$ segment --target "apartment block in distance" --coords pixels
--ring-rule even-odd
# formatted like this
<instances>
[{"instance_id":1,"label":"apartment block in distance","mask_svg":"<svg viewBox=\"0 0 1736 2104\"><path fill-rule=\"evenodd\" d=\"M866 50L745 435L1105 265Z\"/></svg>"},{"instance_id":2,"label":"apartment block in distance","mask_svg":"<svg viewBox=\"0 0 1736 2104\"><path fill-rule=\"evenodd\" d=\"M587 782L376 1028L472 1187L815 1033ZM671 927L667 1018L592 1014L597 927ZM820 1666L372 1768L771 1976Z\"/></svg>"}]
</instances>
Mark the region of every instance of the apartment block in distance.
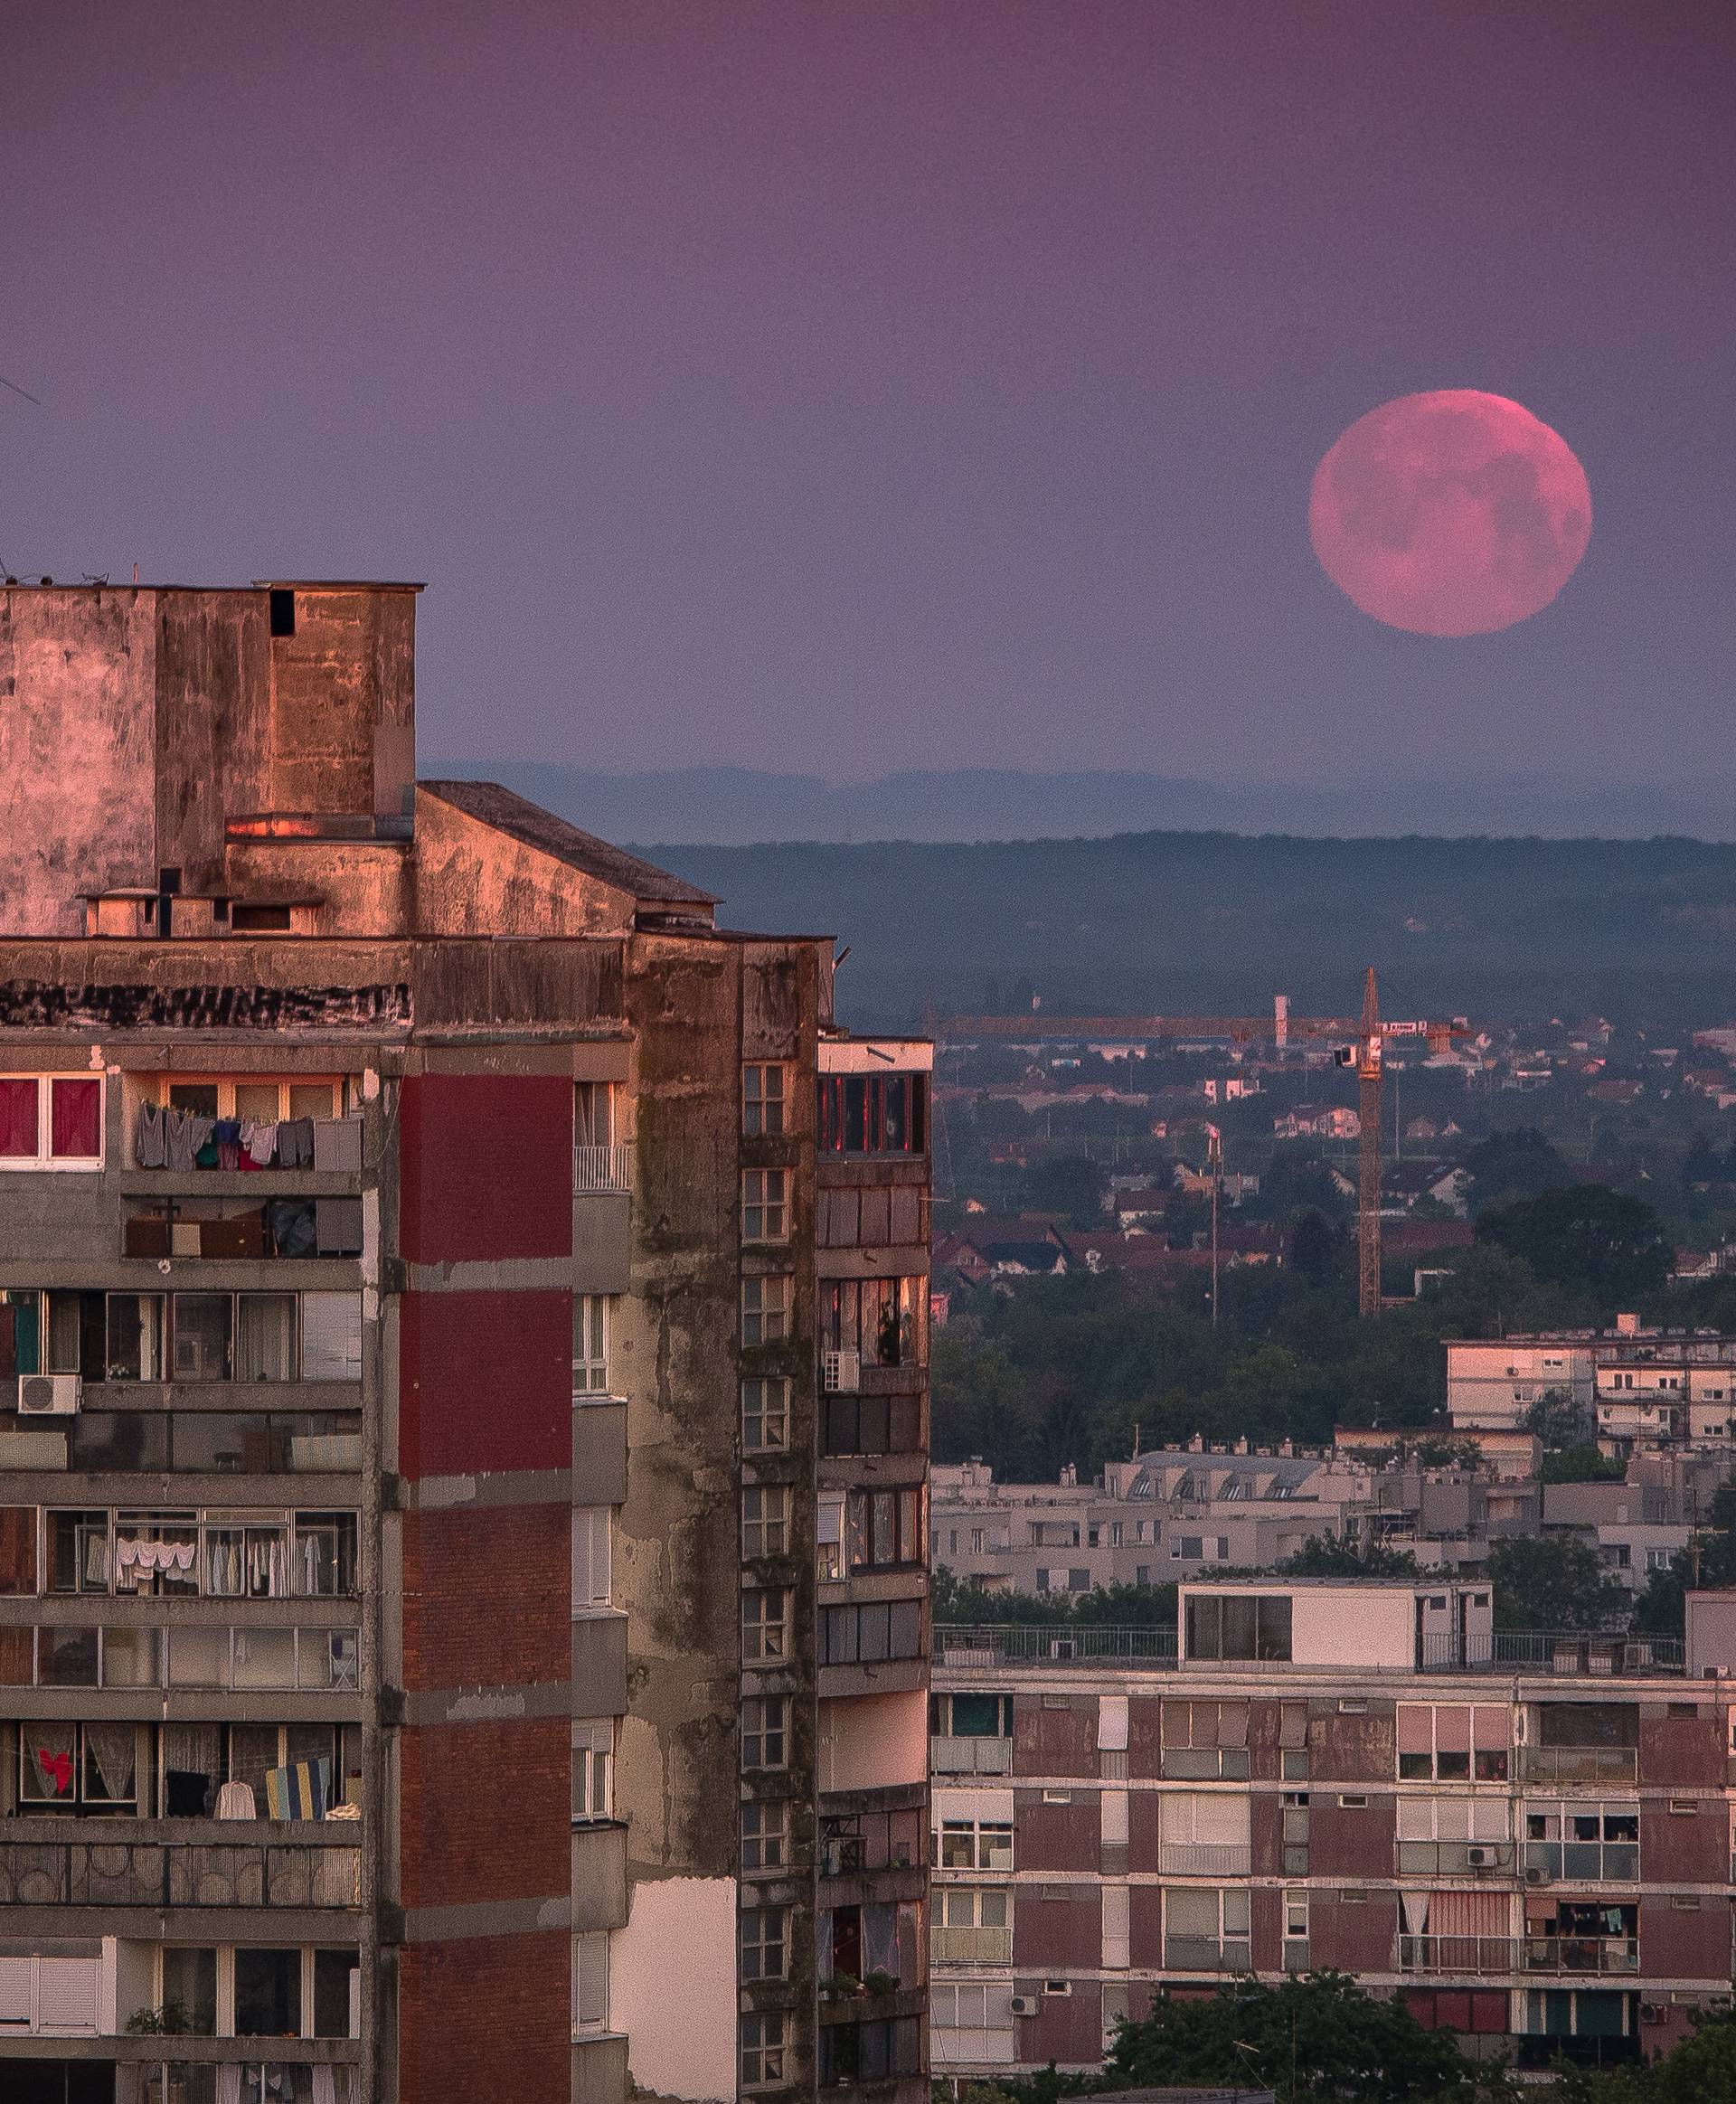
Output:
<instances>
[{"instance_id":1,"label":"apartment block in distance","mask_svg":"<svg viewBox=\"0 0 1736 2104\"><path fill-rule=\"evenodd\" d=\"M244 590L6 589L0 599L0 2093L12 2104L402 2104L428 2099L848 2098L916 2104L926 2083L928 1046L834 1027L831 939L726 933L708 895L486 783L413 781L414 586L276 582Z\"/></svg>"},{"instance_id":2,"label":"apartment block in distance","mask_svg":"<svg viewBox=\"0 0 1736 2104\"><path fill-rule=\"evenodd\" d=\"M1736 1805L1736 1594L1690 1594L1687 1642L1496 1633L1486 1583L1224 1580L1181 1585L1179 1629L941 1628L934 1675L933 2053L937 2076L1098 2067L1120 2018L1144 2015L1156 1995L1203 1995L1236 1975L1268 1980L1334 1967L1480 2049L1543 2071L1560 2056L1599 2065L1663 2052L1731 1990L1731 1819Z\"/></svg>"}]
</instances>

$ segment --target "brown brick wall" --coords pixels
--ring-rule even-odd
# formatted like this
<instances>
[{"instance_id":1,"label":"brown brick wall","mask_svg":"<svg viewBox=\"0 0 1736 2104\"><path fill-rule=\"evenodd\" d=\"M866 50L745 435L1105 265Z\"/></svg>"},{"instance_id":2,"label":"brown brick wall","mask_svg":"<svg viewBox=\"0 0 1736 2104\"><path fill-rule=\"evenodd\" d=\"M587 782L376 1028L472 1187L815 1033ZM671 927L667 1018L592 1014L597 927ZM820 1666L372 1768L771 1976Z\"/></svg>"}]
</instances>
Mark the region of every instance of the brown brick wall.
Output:
<instances>
[{"instance_id":1,"label":"brown brick wall","mask_svg":"<svg viewBox=\"0 0 1736 2104\"><path fill-rule=\"evenodd\" d=\"M403 1519L403 1684L410 1690L565 1682L571 1672L571 1507L561 1504L410 1512Z\"/></svg>"},{"instance_id":2,"label":"brown brick wall","mask_svg":"<svg viewBox=\"0 0 1736 2104\"><path fill-rule=\"evenodd\" d=\"M1100 1811L1097 1791L1077 1791L1067 1805L1044 1804L1042 1791L1021 1791L1014 1794L1015 1863L1021 1871L1056 1871L1072 1873L1095 1872L1099 1868Z\"/></svg>"},{"instance_id":3,"label":"brown brick wall","mask_svg":"<svg viewBox=\"0 0 1736 2104\"><path fill-rule=\"evenodd\" d=\"M1729 1866L1725 1859L1729 1842L1728 1807L1722 1799L1700 1800L1694 1813L1671 1813L1667 1800L1642 1802L1640 1812L1640 1868L1647 1882L1672 1882L1694 1884L1724 1882Z\"/></svg>"},{"instance_id":4,"label":"brown brick wall","mask_svg":"<svg viewBox=\"0 0 1736 2104\"><path fill-rule=\"evenodd\" d=\"M1136 1695L1129 1699L1129 1728L1128 1769L1130 1777L1156 1778L1161 1775L1161 1703L1158 1697Z\"/></svg>"},{"instance_id":5,"label":"brown brick wall","mask_svg":"<svg viewBox=\"0 0 1736 2104\"><path fill-rule=\"evenodd\" d=\"M1394 1875L1396 1820L1393 1797L1371 1796L1365 1808L1341 1807L1337 1794L1315 1791L1310 1794L1309 1845L1311 1874L1390 1879Z\"/></svg>"},{"instance_id":6,"label":"brown brick wall","mask_svg":"<svg viewBox=\"0 0 1736 2104\"><path fill-rule=\"evenodd\" d=\"M1639 1905L1639 1956L1642 1978L1683 1978L1729 1983L1731 1944L1730 1900L1703 1893L1694 1908L1677 1908L1671 1898L1641 1899Z\"/></svg>"},{"instance_id":7,"label":"brown brick wall","mask_svg":"<svg viewBox=\"0 0 1736 2104\"><path fill-rule=\"evenodd\" d=\"M1130 1962L1134 1968L1159 1969L1162 1966L1162 1916L1161 1888L1152 1885L1135 1885L1130 1888L1130 1914L1129 1926Z\"/></svg>"},{"instance_id":8,"label":"brown brick wall","mask_svg":"<svg viewBox=\"0 0 1736 2104\"><path fill-rule=\"evenodd\" d=\"M1135 1789L1128 1792L1128 1867L1135 1873L1155 1873L1158 1869L1159 1827L1159 1793L1150 1789Z\"/></svg>"},{"instance_id":9,"label":"brown brick wall","mask_svg":"<svg viewBox=\"0 0 1736 2104\"><path fill-rule=\"evenodd\" d=\"M1724 1781L1725 1743L1722 1705L1684 1705L1680 1708L1693 1708L1696 1712L1686 1716L1642 1712L1639 1724L1639 1776L1643 1783L1657 1788L1722 1787Z\"/></svg>"},{"instance_id":10,"label":"brown brick wall","mask_svg":"<svg viewBox=\"0 0 1736 2104\"><path fill-rule=\"evenodd\" d=\"M1396 1716L1393 1703L1372 1704L1367 1712L1346 1713L1316 1703L1307 1726L1312 1779L1315 1783L1332 1782L1392 1781L1397 1774Z\"/></svg>"},{"instance_id":11,"label":"brown brick wall","mask_svg":"<svg viewBox=\"0 0 1736 2104\"><path fill-rule=\"evenodd\" d=\"M570 1887L571 1791L571 1723L565 1717L407 1729L400 1734L402 1842L401 1898L407 1909L562 1893Z\"/></svg>"},{"instance_id":12,"label":"brown brick wall","mask_svg":"<svg viewBox=\"0 0 1736 2104\"><path fill-rule=\"evenodd\" d=\"M1021 2051L1025 2058L1043 2063L1052 2061L1064 2064L1084 2062L1099 2064L1102 2057L1101 1990L1096 1983L1075 1980L1069 1995L1041 1995L1037 2017L1020 2021Z\"/></svg>"},{"instance_id":13,"label":"brown brick wall","mask_svg":"<svg viewBox=\"0 0 1736 2104\"><path fill-rule=\"evenodd\" d=\"M408 1946L401 1954L400 2012L400 2093L405 2104L480 2104L492 2099L558 2099L570 2095L571 1941L562 1931Z\"/></svg>"},{"instance_id":14,"label":"brown brick wall","mask_svg":"<svg viewBox=\"0 0 1736 2104\"><path fill-rule=\"evenodd\" d=\"M1310 1895L1310 1963L1316 1969L1333 1968L1353 1973L1390 1970L1393 1962L1397 1913L1393 1893L1371 1892L1366 1900L1354 1902L1316 1888Z\"/></svg>"},{"instance_id":15,"label":"brown brick wall","mask_svg":"<svg viewBox=\"0 0 1736 2104\"><path fill-rule=\"evenodd\" d=\"M1096 1886L1020 1886L1017 1891L1014 1922L1014 1965L1041 1972L1050 1967L1098 1967L1101 1958L1101 1907L1099 1891Z\"/></svg>"},{"instance_id":16,"label":"brown brick wall","mask_svg":"<svg viewBox=\"0 0 1736 2104\"><path fill-rule=\"evenodd\" d=\"M1095 1698L1071 1698L1064 1707L1048 1706L1041 1696L1018 1696L1014 1707L1014 1774L1096 1778L1100 1769L1096 1741L1099 1705Z\"/></svg>"}]
</instances>

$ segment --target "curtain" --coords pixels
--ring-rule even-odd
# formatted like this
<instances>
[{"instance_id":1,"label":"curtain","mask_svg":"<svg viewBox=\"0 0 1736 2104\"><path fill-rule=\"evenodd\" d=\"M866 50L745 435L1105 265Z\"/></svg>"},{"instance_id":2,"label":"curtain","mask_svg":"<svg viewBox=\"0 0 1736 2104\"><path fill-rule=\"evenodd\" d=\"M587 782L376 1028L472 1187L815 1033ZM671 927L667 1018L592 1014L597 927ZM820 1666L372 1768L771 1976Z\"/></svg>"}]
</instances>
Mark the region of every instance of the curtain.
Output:
<instances>
[{"instance_id":1,"label":"curtain","mask_svg":"<svg viewBox=\"0 0 1736 2104\"><path fill-rule=\"evenodd\" d=\"M239 2063L225 2062L218 2064L216 2071L216 2094L219 2104L241 2104L241 2071Z\"/></svg>"},{"instance_id":2,"label":"curtain","mask_svg":"<svg viewBox=\"0 0 1736 2104\"><path fill-rule=\"evenodd\" d=\"M136 1729L131 1723L94 1722L84 1725L86 1747L108 1797L112 1801L131 1801L134 1796L136 1764Z\"/></svg>"},{"instance_id":3,"label":"curtain","mask_svg":"<svg viewBox=\"0 0 1736 2104\"><path fill-rule=\"evenodd\" d=\"M1403 1892L1401 1895L1401 1909L1404 1933L1419 1938L1427 1932L1429 1912L1429 1896L1427 1892Z\"/></svg>"},{"instance_id":4,"label":"curtain","mask_svg":"<svg viewBox=\"0 0 1736 2104\"><path fill-rule=\"evenodd\" d=\"M76 1796L76 1726L71 1723L31 1722L21 1725L24 1760L24 1792L28 1797L39 1801L49 1798L69 1799Z\"/></svg>"},{"instance_id":5,"label":"curtain","mask_svg":"<svg viewBox=\"0 0 1736 2104\"><path fill-rule=\"evenodd\" d=\"M295 1376L296 1303L294 1295L245 1294L239 1297L236 1378L241 1382L291 1382Z\"/></svg>"},{"instance_id":6,"label":"curtain","mask_svg":"<svg viewBox=\"0 0 1736 2104\"><path fill-rule=\"evenodd\" d=\"M34 1079L0 1080L0 1158L33 1158L37 1153L38 1085Z\"/></svg>"},{"instance_id":7,"label":"curtain","mask_svg":"<svg viewBox=\"0 0 1736 2104\"><path fill-rule=\"evenodd\" d=\"M56 1157L94 1158L101 1153L100 1118L101 1083L94 1079L56 1080L52 1084L52 1154Z\"/></svg>"}]
</instances>

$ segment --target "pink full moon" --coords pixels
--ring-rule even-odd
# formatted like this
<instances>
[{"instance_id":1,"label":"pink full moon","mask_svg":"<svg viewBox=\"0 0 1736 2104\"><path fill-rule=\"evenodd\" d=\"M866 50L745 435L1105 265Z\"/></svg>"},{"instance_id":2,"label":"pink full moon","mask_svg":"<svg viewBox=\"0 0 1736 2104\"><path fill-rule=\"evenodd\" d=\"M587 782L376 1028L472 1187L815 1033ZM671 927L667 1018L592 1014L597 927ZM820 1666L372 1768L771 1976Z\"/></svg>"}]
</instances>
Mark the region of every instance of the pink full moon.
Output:
<instances>
[{"instance_id":1,"label":"pink full moon","mask_svg":"<svg viewBox=\"0 0 1736 2104\"><path fill-rule=\"evenodd\" d=\"M1503 630L1537 613L1554 599L1584 556L1592 524L1587 476L1571 449L1554 430L1512 400L1473 390L1446 390L1401 397L1373 410L1348 428L1322 458L1312 481L1308 531L1326 575L1363 612L1392 627L1431 637L1461 637Z\"/></svg>"}]
</instances>

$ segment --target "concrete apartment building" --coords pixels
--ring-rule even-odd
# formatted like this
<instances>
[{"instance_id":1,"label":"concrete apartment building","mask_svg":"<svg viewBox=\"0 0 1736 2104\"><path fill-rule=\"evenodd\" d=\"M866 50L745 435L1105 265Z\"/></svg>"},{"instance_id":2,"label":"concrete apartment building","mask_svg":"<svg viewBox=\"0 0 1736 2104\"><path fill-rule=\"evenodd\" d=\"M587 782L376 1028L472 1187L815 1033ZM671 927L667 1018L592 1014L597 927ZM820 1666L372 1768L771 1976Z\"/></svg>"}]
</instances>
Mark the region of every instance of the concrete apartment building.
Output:
<instances>
[{"instance_id":1,"label":"concrete apartment building","mask_svg":"<svg viewBox=\"0 0 1736 2104\"><path fill-rule=\"evenodd\" d=\"M1120 2015L1139 2016L1157 1992L1207 1994L1232 1973L1273 1981L1308 1968L1335 1967L1524 2067L1546 2068L1559 2053L1599 2064L1664 2051L1687 2030L1691 2012L1728 1999L1731 1980L1731 1822L1736 1802L1736 1594L1691 1595L1687 1645L1493 1635L1490 1590L1474 1584L1248 1580L1184 1585L1178 1630L939 1629L933 1696L933 2055L937 2076L1096 2067Z\"/></svg>"},{"instance_id":2,"label":"concrete apartment building","mask_svg":"<svg viewBox=\"0 0 1736 2104\"><path fill-rule=\"evenodd\" d=\"M1708 1333L1642 1328L1633 1316L1620 1316L1614 1331L1565 1333L1448 1344L1448 1408L1456 1430L1508 1430L1520 1428L1533 1407L1547 1398L1569 1401L1610 1451L1639 1445L1704 1441L1727 1444L1736 1438L1736 1339Z\"/></svg>"},{"instance_id":3,"label":"concrete apartment building","mask_svg":"<svg viewBox=\"0 0 1736 2104\"><path fill-rule=\"evenodd\" d=\"M8 589L0 594L0 2093L12 2104L385 2104L435 2098L846 2097L912 2104L926 2095L928 1046L849 1038L833 1027L831 940L724 933L705 894L486 784L413 783L414 587L278 582L246 590Z\"/></svg>"}]
</instances>

